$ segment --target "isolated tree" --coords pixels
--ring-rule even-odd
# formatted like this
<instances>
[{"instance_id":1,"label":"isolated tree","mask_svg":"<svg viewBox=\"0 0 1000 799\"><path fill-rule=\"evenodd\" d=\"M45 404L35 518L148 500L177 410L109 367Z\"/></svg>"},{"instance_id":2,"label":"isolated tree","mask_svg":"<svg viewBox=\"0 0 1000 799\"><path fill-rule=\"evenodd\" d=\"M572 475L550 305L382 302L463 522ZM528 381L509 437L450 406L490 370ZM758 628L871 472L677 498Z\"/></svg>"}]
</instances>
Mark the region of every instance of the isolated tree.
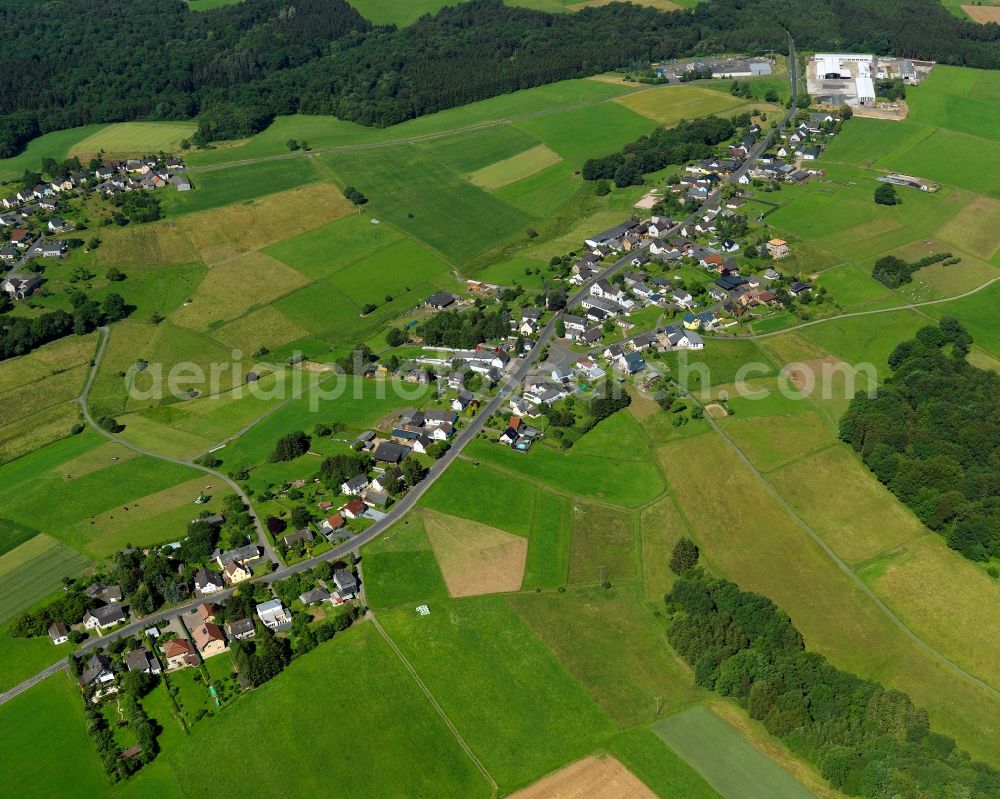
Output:
<instances>
[{"instance_id":1,"label":"isolated tree","mask_svg":"<svg viewBox=\"0 0 1000 799\"><path fill-rule=\"evenodd\" d=\"M386 334L386 342L391 347L398 347L405 343L406 337L404 331L397 327L390 327Z\"/></svg>"},{"instance_id":2,"label":"isolated tree","mask_svg":"<svg viewBox=\"0 0 1000 799\"><path fill-rule=\"evenodd\" d=\"M344 196L357 207L365 204L368 202L368 198L354 186L347 186L344 190Z\"/></svg>"},{"instance_id":3,"label":"isolated tree","mask_svg":"<svg viewBox=\"0 0 1000 799\"><path fill-rule=\"evenodd\" d=\"M891 206L902 203L898 197L895 187L891 184L886 183L882 183L874 190L874 200L876 204Z\"/></svg>"},{"instance_id":4,"label":"isolated tree","mask_svg":"<svg viewBox=\"0 0 1000 799\"><path fill-rule=\"evenodd\" d=\"M677 542L674 547L670 561L670 568L675 574L683 575L690 571L697 564L699 557L699 550L697 546L690 538L682 537Z\"/></svg>"},{"instance_id":5,"label":"isolated tree","mask_svg":"<svg viewBox=\"0 0 1000 799\"><path fill-rule=\"evenodd\" d=\"M267 458L271 462L290 461L308 452L311 441L311 437L302 431L296 431L281 437L277 442L274 449Z\"/></svg>"},{"instance_id":6,"label":"isolated tree","mask_svg":"<svg viewBox=\"0 0 1000 799\"><path fill-rule=\"evenodd\" d=\"M300 529L306 527L312 520L312 515L310 511L306 506L299 505L292 509L291 518L292 524L295 528Z\"/></svg>"},{"instance_id":7,"label":"isolated tree","mask_svg":"<svg viewBox=\"0 0 1000 799\"><path fill-rule=\"evenodd\" d=\"M106 296L103 302L101 310L106 322L114 322L122 320L126 317L128 310L123 298L118 293L111 293Z\"/></svg>"}]
</instances>

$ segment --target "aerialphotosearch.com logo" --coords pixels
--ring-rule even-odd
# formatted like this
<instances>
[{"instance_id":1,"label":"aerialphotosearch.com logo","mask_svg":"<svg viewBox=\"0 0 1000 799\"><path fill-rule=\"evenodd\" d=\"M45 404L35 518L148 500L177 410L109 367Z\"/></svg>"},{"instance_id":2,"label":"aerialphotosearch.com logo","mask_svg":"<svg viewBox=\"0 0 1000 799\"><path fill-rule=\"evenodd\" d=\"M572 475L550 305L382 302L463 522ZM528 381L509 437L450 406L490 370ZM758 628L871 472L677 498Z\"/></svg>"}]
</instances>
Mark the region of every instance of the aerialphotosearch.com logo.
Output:
<instances>
[{"instance_id":1,"label":"aerialphotosearch.com logo","mask_svg":"<svg viewBox=\"0 0 1000 799\"><path fill-rule=\"evenodd\" d=\"M307 397L311 412L320 412L328 402L398 399L400 406L419 403L427 397L430 384L439 396L447 389L467 391L482 402L499 391L508 399L523 387L527 395L554 396L546 387L569 390L573 384L588 382L602 387L600 392L618 394L626 390L626 382L658 400L673 390L701 401L738 397L756 402L777 394L789 400L851 398L859 391L874 393L879 379L875 365L865 362L854 364L828 359L789 363L779 369L765 361L747 361L732 372L728 365L724 374L713 374L711 353L679 349L675 358L661 360L646 352L646 369L625 377L613 355L606 381L595 381L576 362L585 355L553 346L548 358L521 375L520 360L512 359L505 372L473 370L466 364L414 365L390 374L388 370L380 372L362 352L335 363L320 363L297 353L282 364L245 359L241 351L233 350L230 361L201 364L186 361L169 365L138 361L124 375L128 395L135 401L238 399L249 397L267 403Z\"/></svg>"}]
</instances>

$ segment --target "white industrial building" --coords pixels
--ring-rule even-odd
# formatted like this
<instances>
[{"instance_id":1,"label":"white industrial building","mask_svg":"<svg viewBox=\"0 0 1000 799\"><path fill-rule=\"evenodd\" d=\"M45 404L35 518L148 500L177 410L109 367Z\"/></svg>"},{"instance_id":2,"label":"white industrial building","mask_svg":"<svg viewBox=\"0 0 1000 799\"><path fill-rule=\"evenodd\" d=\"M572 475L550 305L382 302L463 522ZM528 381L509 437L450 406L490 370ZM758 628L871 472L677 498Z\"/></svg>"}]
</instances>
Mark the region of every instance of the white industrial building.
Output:
<instances>
[{"instance_id":1,"label":"white industrial building","mask_svg":"<svg viewBox=\"0 0 1000 799\"><path fill-rule=\"evenodd\" d=\"M828 102L832 104L846 103L850 105L872 105L875 101L875 89L873 77L875 70L875 57L870 54L818 53L811 60L807 74L808 92L821 102Z\"/></svg>"}]
</instances>

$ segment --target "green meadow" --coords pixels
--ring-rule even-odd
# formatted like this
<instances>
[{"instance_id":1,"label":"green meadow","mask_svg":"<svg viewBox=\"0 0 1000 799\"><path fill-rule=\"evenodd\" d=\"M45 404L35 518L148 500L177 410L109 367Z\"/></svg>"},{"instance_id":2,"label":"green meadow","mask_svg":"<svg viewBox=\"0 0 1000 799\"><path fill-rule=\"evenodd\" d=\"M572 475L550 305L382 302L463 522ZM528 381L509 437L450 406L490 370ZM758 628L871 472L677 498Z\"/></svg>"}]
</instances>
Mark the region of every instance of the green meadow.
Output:
<instances>
[{"instance_id":1,"label":"green meadow","mask_svg":"<svg viewBox=\"0 0 1000 799\"><path fill-rule=\"evenodd\" d=\"M504 789L513 789L594 750L613 730L613 725L550 652L538 640L505 601L497 597L431 602L429 616L420 616L410 607L379 614L383 625L477 755Z\"/></svg>"},{"instance_id":2,"label":"green meadow","mask_svg":"<svg viewBox=\"0 0 1000 799\"><path fill-rule=\"evenodd\" d=\"M453 464L434 484L421 499L423 505L439 512L475 521L519 535L528 535L530 530L536 489L532 482L514 477L501 477L494 471L461 459Z\"/></svg>"},{"instance_id":3,"label":"green meadow","mask_svg":"<svg viewBox=\"0 0 1000 799\"><path fill-rule=\"evenodd\" d=\"M638 461L623 469L618 459L612 457L577 454L572 449L568 452L561 452L545 446L537 446L526 454L492 442L474 441L465 449L468 455L497 468L559 490L568 485L581 496L612 502L628 507L640 505L658 496L664 489L663 481L654 465L648 461Z\"/></svg>"},{"instance_id":4,"label":"green meadow","mask_svg":"<svg viewBox=\"0 0 1000 799\"><path fill-rule=\"evenodd\" d=\"M778 799L810 799L813 795L783 768L756 749L733 728L705 707L698 707L664 719L653 725L654 731L679 755L698 771L706 781L726 799L739 799L752 796L766 796Z\"/></svg>"},{"instance_id":5,"label":"green meadow","mask_svg":"<svg viewBox=\"0 0 1000 799\"><path fill-rule=\"evenodd\" d=\"M385 796L426 795L461 798L490 796L490 787L459 746L393 652L370 624L337 637L292 664L282 675L229 707L195 723L189 736L171 741L172 745L125 784L113 787L106 785L93 744L85 733L82 702L64 674L57 675L0 708L0 720L8 735L0 759L0 779L21 797L165 796L194 797L218 788L220 782L249 784L253 794L289 793L304 796L322 793L332 782L350 793ZM278 770L269 758L225 759L211 769L189 768L209 746L237 750L249 739L266 740L281 751L283 767ZM325 730L332 719L352 735L348 752L326 757L316 747L314 735L302 732ZM41 763L60 761L62 768L26 768L25 751ZM162 725L174 724L173 718L157 719ZM318 756L324 766L316 769Z\"/></svg>"},{"instance_id":6,"label":"green meadow","mask_svg":"<svg viewBox=\"0 0 1000 799\"><path fill-rule=\"evenodd\" d=\"M583 79L562 81L498 96L414 119L383 129L373 129L327 116L298 115L279 117L265 130L252 138L236 142L218 144L214 149L190 153L188 160L192 166L197 166L288 154L287 141L291 138L307 142L313 151L350 147L356 145L389 144L422 137L436 137L473 126L503 124L512 118L533 114L559 113L560 109L584 103L602 103L634 89L627 86Z\"/></svg>"},{"instance_id":7,"label":"green meadow","mask_svg":"<svg viewBox=\"0 0 1000 799\"><path fill-rule=\"evenodd\" d=\"M398 522L364 549L362 565L365 582L365 598L372 608L388 608L400 605L415 605L448 597L448 592L425 530L420 513L412 513Z\"/></svg>"},{"instance_id":8,"label":"green meadow","mask_svg":"<svg viewBox=\"0 0 1000 799\"><path fill-rule=\"evenodd\" d=\"M234 203L243 202L290 189L318 180L322 178L311 158L296 158L245 165L235 169L227 169L191 174L192 190L183 193L168 189L160 193L164 210L169 216L178 216Z\"/></svg>"},{"instance_id":9,"label":"green meadow","mask_svg":"<svg viewBox=\"0 0 1000 799\"><path fill-rule=\"evenodd\" d=\"M673 752L660 737L647 728L638 728L624 732L607 744L608 751L627 767L660 797L684 797L688 799L719 799L719 795L704 779L699 773Z\"/></svg>"}]
</instances>

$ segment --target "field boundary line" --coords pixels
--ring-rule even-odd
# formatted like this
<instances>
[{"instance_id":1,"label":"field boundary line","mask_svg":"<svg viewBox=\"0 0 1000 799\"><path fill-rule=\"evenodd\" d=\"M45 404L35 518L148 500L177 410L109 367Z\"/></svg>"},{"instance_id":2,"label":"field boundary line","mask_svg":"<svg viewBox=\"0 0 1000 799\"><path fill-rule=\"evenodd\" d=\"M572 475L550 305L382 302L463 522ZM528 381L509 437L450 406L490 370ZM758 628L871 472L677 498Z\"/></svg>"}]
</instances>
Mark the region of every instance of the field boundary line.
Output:
<instances>
[{"instance_id":1,"label":"field boundary line","mask_svg":"<svg viewBox=\"0 0 1000 799\"><path fill-rule=\"evenodd\" d=\"M495 795L498 789L498 784L482 762L476 755L420 677L415 669L378 621L373 612L369 611L369 617L375 628L386 642L412 677L419 688L434 708L465 753L490 784Z\"/></svg>"},{"instance_id":2,"label":"field boundary line","mask_svg":"<svg viewBox=\"0 0 1000 799\"><path fill-rule=\"evenodd\" d=\"M729 436L707 413L705 418L776 502L809 536L837 566L873 603L887 618L920 648L972 684L984 690L995 698L1000 699L1000 691L968 671L927 642L910 628L851 568L844 560L839 557L825 541L790 505L770 482L764 474L757 469L741 449Z\"/></svg>"}]
</instances>

